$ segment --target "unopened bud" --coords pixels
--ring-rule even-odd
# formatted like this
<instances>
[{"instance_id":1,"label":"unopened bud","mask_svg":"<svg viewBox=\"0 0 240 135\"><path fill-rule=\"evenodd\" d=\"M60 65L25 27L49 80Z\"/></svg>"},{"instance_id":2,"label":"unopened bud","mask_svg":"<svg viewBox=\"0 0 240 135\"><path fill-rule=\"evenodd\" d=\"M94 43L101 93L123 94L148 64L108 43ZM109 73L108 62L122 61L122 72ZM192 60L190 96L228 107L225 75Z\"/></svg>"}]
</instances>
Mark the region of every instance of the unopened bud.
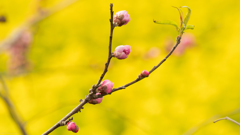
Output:
<instances>
[{"instance_id":1,"label":"unopened bud","mask_svg":"<svg viewBox=\"0 0 240 135\"><path fill-rule=\"evenodd\" d=\"M67 128L68 130L73 132L76 133L77 133L79 129L77 125L73 122L71 122L71 121L67 123Z\"/></svg>"},{"instance_id":2,"label":"unopened bud","mask_svg":"<svg viewBox=\"0 0 240 135\"><path fill-rule=\"evenodd\" d=\"M119 27L123 25L125 25L130 21L130 17L126 10L124 10L117 12L114 16L114 22L113 22L115 26L119 26Z\"/></svg>"},{"instance_id":3,"label":"unopened bud","mask_svg":"<svg viewBox=\"0 0 240 135\"><path fill-rule=\"evenodd\" d=\"M131 46L127 45L119 45L121 46L117 46L115 49L114 53L113 53L115 57L119 59L123 59L127 58L131 51Z\"/></svg>"},{"instance_id":4,"label":"unopened bud","mask_svg":"<svg viewBox=\"0 0 240 135\"><path fill-rule=\"evenodd\" d=\"M101 84L100 88L99 86L96 91L102 94L103 95L105 95L111 92L113 87L114 83L113 83L109 80L104 80Z\"/></svg>"},{"instance_id":5,"label":"unopened bud","mask_svg":"<svg viewBox=\"0 0 240 135\"><path fill-rule=\"evenodd\" d=\"M149 72L145 70L143 70L139 76L141 78L148 77L149 76Z\"/></svg>"}]
</instances>

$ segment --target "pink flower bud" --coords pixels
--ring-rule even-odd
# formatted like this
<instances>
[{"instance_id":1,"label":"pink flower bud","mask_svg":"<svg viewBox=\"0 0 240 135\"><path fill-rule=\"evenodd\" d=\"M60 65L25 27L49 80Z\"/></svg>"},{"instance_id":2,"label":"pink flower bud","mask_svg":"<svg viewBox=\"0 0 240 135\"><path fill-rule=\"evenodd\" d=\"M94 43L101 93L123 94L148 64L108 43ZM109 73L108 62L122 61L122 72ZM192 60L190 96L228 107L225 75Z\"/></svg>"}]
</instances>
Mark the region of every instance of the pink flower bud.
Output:
<instances>
[{"instance_id":1,"label":"pink flower bud","mask_svg":"<svg viewBox=\"0 0 240 135\"><path fill-rule=\"evenodd\" d=\"M123 25L125 25L130 21L130 17L126 10L124 10L117 12L114 16L114 24L115 26L119 26L119 27Z\"/></svg>"},{"instance_id":2,"label":"pink flower bud","mask_svg":"<svg viewBox=\"0 0 240 135\"><path fill-rule=\"evenodd\" d=\"M88 102L91 104L97 104L101 103L103 98L101 97L102 98L93 99ZM96 95L101 95L101 93L96 93Z\"/></svg>"},{"instance_id":3,"label":"pink flower bud","mask_svg":"<svg viewBox=\"0 0 240 135\"><path fill-rule=\"evenodd\" d=\"M99 92L104 95L105 95L111 92L113 87L114 82L113 84L110 80L104 80L101 84L101 86L97 88L97 92Z\"/></svg>"},{"instance_id":4,"label":"pink flower bud","mask_svg":"<svg viewBox=\"0 0 240 135\"><path fill-rule=\"evenodd\" d=\"M68 130L73 132L76 133L77 133L79 129L77 125L73 122L71 122L71 121L67 123L67 128Z\"/></svg>"},{"instance_id":5,"label":"pink flower bud","mask_svg":"<svg viewBox=\"0 0 240 135\"><path fill-rule=\"evenodd\" d=\"M131 46L127 45L121 45L116 47L114 52L114 56L119 59L124 59L128 57L128 56L131 51Z\"/></svg>"},{"instance_id":6,"label":"pink flower bud","mask_svg":"<svg viewBox=\"0 0 240 135\"><path fill-rule=\"evenodd\" d=\"M149 72L145 70L143 70L139 76L141 78L148 77L149 76Z\"/></svg>"}]
</instances>

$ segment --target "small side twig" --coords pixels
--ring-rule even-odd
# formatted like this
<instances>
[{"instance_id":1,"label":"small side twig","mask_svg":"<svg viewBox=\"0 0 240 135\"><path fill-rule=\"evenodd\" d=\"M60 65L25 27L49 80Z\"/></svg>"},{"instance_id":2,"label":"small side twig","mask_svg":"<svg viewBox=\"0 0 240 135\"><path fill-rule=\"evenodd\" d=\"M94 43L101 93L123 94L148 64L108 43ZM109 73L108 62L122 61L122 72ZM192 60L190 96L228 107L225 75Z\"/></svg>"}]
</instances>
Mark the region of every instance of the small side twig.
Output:
<instances>
[{"instance_id":1,"label":"small side twig","mask_svg":"<svg viewBox=\"0 0 240 135\"><path fill-rule=\"evenodd\" d=\"M229 113L222 115L215 115L203 122L202 123L191 128L182 135L191 135L197 132L201 129L214 121L215 124L218 120L219 121L218 117L219 118L222 117L226 118L223 116L230 116L240 113L240 108L238 108L233 111Z\"/></svg>"},{"instance_id":2,"label":"small side twig","mask_svg":"<svg viewBox=\"0 0 240 135\"><path fill-rule=\"evenodd\" d=\"M105 64L105 68L103 72L98 81L96 86L98 87L102 80L108 70L108 67L110 63L110 61L112 57L112 50L111 52L112 48L112 43L113 31L115 27L113 24L113 12L114 14L112 7L113 9L113 5L111 2L110 7L110 13L111 17L110 22L110 29L111 27L110 31L109 44L109 46L108 59L106 63Z\"/></svg>"},{"instance_id":3,"label":"small side twig","mask_svg":"<svg viewBox=\"0 0 240 135\"><path fill-rule=\"evenodd\" d=\"M149 72L149 74L150 74L159 67L162 63L166 61L169 56L173 53L176 48L180 43L181 41L182 35L179 35L177 38L176 43L169 53L168 54L158 65L153 67Z\"/></svg>"},{"instance_id":4,"label":"small side twig","mask_svg":"<svg viewBox=\"0 0 240 135\"><path fill-rule=\"evenodd\" d=\"M221 118L214 121L213 123L215 123L222 120L228 120L238 125L239 127L240 125L240 123L228 117L223 117L225 118Z\"/></svg>"},{"instance_id":5,"label":"small side twig","mask_svg":"<svg viewBox=\"0 0 240 135\"><path fill-rule=\"evenodd\" d=\"M22 120L18 114L18 112L16 110L14 105L10 99L8 93L8 89L6 84L4 80L0 74L0 81L3 86L3 92L5 93L0 93L0 99L1 97L6 105L8 111L11 117L15 123L16 123L22 134L23 135L27 135L27 133Z\"/></svg>"},{"instance_id":6,"label":"small side twig","mask_svg":"<svg viewBox=\"0 0 240 135\"><path fill-rule=\"evenodd\" d=\"M159 64L155 66L149 71L149 75L155 70L164 62L166 61L168 57L172 54L178 45L180 44L182 35L181 35L177 37L177 39L176 43L172 49L166 56L165 58L161 60ZM122 86L117 88L113 88L111 93L110 94L114 92L119 90L124 89L129 86L145 78L139 78L138 76L138 78L131 82Z\"/></svg>"}]
</instances>

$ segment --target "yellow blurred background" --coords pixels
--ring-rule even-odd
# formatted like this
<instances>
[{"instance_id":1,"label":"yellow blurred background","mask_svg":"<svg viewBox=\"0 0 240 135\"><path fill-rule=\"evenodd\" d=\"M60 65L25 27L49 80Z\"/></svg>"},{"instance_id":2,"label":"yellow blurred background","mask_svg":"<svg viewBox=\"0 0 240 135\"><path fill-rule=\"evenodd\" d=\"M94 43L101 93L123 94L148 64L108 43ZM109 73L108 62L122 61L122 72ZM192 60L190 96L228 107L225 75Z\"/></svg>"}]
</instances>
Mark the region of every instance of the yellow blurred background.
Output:
<instances>
[{"instance_id":1,"label":"yellow blurred background","mask_svg":"<svg viewBox=\"0 0 240 135\"><path fill-rule=\"evenodd\" d=\"M114 82L114 87L119 87L135 79L143 69L149 70L166 56L164 43L169 37L175 40L177 33L173 27L154 24L153 19L179 21L178 11L171 6L189 6L192 10L189 24L195 25L195 29L185 31L193 34L196 39L196 46L186 50L182 55L172 55L163 65L147 78L125 89L103 98L103 102L98 105L86 105L82 112L74 115L73 121L80 127L77 134L92 135L179 135L183 134L206 135L239 135L240 130L237 125L228 121L220 121L215 124L211 122L222 117L228 116L240 122L240 112L236 111L240 106L240 88L238 84L240 80L239 64L240 54L240 17L240 0L193 0L145 0L131 1L127 0L97 1L79 0L73 4L53 14L31 27L31 31L33 40L27 54L29 62L27 72L20 74L11 74L9 68L10 53L6 50L0 54L0 70L10 90L10 97L16 108L26 125L26 129L29 135L35 135L43 133L79 104L79 100L85 97L92 85L96 84L103 70L107 57L110 27L109 20L110 16L109 5L113 3L113 11L127 10L132 20L125 26L115 28L113 36L113 49L119 45L130 45L132 50L128 58L124 60L112 59L109 70L104 79L108 79ZM8 22L0 23L0 41L8 38L11 33L23 25L30 18L36 15L38 7L49 10L61 0L0 0L0 15L6 16ZM0 134L7 135L17 135L21 133L11 118L4 102L0 98ZM61 127L50 134L55 135L74 134ZM153 47L160 50L155 57L145 57Z\"/></svg>"}]
</instances>

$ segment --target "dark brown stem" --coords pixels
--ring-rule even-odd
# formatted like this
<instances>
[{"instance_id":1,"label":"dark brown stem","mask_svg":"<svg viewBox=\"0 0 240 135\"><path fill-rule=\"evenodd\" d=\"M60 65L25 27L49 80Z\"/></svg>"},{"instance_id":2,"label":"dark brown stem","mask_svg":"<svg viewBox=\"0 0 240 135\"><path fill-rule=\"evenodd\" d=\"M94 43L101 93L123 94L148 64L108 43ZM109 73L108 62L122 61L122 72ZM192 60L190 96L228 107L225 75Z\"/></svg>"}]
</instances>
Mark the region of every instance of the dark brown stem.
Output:
<instances>
[{"instance_id":1,"label":"dark brown stem","mask_svg":"<svg viewBox=\"0 0 240 135\"><path fill-rule=\"evenodd\" d=\"M111 17L110 22L110 29L111 27L110 31L109 44L109 46L108 59L106 63L105 64L105 68L101 76L98 81L96 86L98 87L105 75L108 70L108 67L110 63L110 61L112 57L112 50L111 52L112 48L112 43L113 31L115 26L113 24L113 12L112 7L113 9L113 5L111 2L110 7L110 13Z\"/></svg>"},{"instance_id":2,"label":"dark brown stem","mask_svg":"<svg viewBox=\"0 0 240 135\"><path fill-rule=\"evenodd\" d=\"M0 80L3 86L4 93L0 93L0 99L1 97L6 105L8 111L11 117L15 123L16 123L22 134L23 135L27 135L27 133L25 129L24 125L16 110L14 105L10 99L8 93L8 89L6 84L1 75L0 76Z\"/></svg>"}]
</instances>

